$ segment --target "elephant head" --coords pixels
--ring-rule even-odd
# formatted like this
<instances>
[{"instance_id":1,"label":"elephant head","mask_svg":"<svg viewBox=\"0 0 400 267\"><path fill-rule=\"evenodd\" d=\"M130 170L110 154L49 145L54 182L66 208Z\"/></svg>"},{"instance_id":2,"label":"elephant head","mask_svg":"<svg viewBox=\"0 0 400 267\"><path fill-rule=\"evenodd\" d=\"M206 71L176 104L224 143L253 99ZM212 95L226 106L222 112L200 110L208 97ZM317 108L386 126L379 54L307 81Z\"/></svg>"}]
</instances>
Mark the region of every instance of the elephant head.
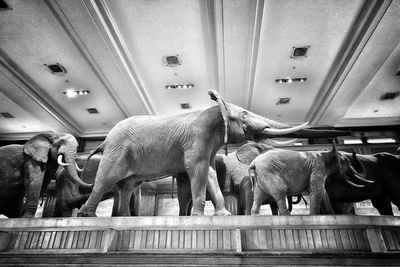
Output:
<instances>
[{"instance_id":1,"label":"elephant head","mask_svg":"<svg viewBox=\"0 0 400 267\"><path fill-rule=\"evenodd\" d=\"M374 183L372 181L365 179L366 172L364 167L358 159L355 152L353 152L352 157L353 162L348 158L344 156L339 152L337 151L336 146L333 140L333 148L331 152L326 154L327 158L325 162L326 167L331 175L336 178L343 179L347 183L355 187L364 187L364 185L357 184L352 181L356 180L365 183Z\"/></svg>"},{"instance_id":2,"label":"elephant head","mask_svg":"<svg viewBox=\"0 0 400 267\"><path fill-rule=\"evenodd\" d=\"M81 186L86 187L90 187L91 185L83 182L79 177L77 171L78 167L76 161L78 143L74 136L70 134L49 134L45 133L36 135L26 142L24 146L24 151L25 155L29 156L34 160L41 163L45 163L47 169L45 178L53 178L58 166L64 167L71 176L74 181ZM51 171L47 168L51 167Z\"/></svg>"}]
</instances>

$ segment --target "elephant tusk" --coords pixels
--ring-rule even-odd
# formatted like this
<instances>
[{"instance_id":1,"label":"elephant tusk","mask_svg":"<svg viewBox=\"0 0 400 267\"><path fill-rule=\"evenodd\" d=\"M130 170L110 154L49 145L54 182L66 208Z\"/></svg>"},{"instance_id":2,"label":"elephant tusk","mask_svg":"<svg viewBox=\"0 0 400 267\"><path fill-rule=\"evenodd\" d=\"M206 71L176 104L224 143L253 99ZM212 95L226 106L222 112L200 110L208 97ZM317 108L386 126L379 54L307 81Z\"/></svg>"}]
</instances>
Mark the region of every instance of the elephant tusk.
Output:
<instances>
[{"instance_id":1,"label":"elephant tusk","mask_svg":"<svg viewBox=\"0 0 400 267\"><path fill-rule=\"evenodd\" d=\"M366 186L363 185L359 185L352 182L348 180L344 180L352 186L362 188Z\"/></svg>"},{"instance_id":2,"label":"elephant tusk","mask_svg":"<svg viewBox=\"0 0 400 267\"><path fill-rule=\"evenodd\" d=\"M83 170L84 169L80 169L77 163L75 161L75 165L78 172L82 172Z\"/></svg>"},{"instance_id":3,"label":"elephant tusk","mask_svg":"<svg viewBox=\"0 0 400 267\"><path fill-rule=\"evenodd\" d=\"M62 160L63 156L61 153L58 157L57 163L61 166L68 166L71 164L64 163Z\"/></svg>"},{"instance_id":4,"label":"elephant tusk","mask_svg":"<svg viewBox=\"0 0 400 267\"><path fill-rule=\"evenodd\" d=\"M356 174L356 175L353 176L363 182L372 184L373 183L375 182L371 180L368 180Z\"/></svg>"},{"instance_id":5,"label":"elephant tusk","mask_svg":"<svg viewBox=\"0 0 400 267\"><path fill-rule=\"evenodd\" d=\"M293 139L285 141L278 141L270 139L266 139L260 142L265 143L268 145L275 146L287 146L291 145L295 143L300 139L297 138L295 139Z\"/></svg>"},{"instance_id":6,"label":"elephant tusk","mask_svg":"<svg viewBox=\"0 0 400 267\"><path fill-rule=\"evenodd\" d=\"M268 128L264 129L263 132L264 133L274 135L280 135L289 134L303 129L307 127L308 126L308 122L305 123L294 127L282 129Z\"/></svg>"}]
</instances>

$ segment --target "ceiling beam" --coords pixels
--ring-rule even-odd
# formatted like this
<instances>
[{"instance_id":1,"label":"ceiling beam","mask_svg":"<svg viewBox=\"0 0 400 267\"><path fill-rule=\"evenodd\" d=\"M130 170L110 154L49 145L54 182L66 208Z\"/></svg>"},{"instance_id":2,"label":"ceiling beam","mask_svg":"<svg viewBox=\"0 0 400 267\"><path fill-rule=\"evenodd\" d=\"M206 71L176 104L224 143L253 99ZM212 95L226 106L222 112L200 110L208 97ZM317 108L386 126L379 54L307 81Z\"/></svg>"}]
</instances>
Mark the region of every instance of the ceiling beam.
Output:
<instances>
[{"instance_id":1,"label":"ceiling beam","mask_svg":"<svg viewBox=\"0 0 400 267\"><path fill-rule=\"evenodd\" d=\"M254 22L252 38L251 42L250 59L247 78L247 85L245 89L245 96L243 99L243 107L246 107L246 109L251 110L252 98L253 100L254 83L256 70L260 39L262 25L265 0L257 0L255 14L255 18Z\"/></svg>"},{"instance_id":2,"label":"ceiling beam","mask_svg":"<svg viewBox=\"0 0 400 267\"><path fill-rule=\"evenodd\" d=\"M225 82L225 53L224 49L225 45L224 40L224 28L223 5L223 0L208 0L206 5L207 13L207 19L205 20L207 23L208 35L205 42L209 44L208 46L209 54L213 56L208 59L209 63L212 67L208 68L209 72L209 76L213 79L212 84L215 84L215 89L218 90L222 97L226 99Z\"/></svg>"},{"instance_id":3,"label":"ceiling beam","mask_svg":"<svg viewBox=\"0 0 400 267\"><path fill-rule=\"evenodd\" d=\"M26 74L8 57L4 51L0 49L0 72L10 79L22 92L30 98L59 123L73 134L76 135L80 135L82 132L82 130L74 120L63 111L59 109L57 103L55 103L47 93Z\"/></svg>"},{"instance_id":4,"label":"ceiling beam","mask_svg":"<svg viewBox=\"0 0 400 267\"><path fill-rule=\"evenodd\" d=\"M45 0L45 2L55 17L71 40L84 59L105 89L124 115L125 117L129 117L134 114L130 114L128 110L119 97L116 91L112 86L104 74L94 58L79 36L78 34L56 0Z\"/></svg>"},{"instance_id":5,"label":"ceiling beam","mask_svg":"<svg viewBox=\"0 0 400 267\"><path fill-rule=\"evenodd\" d=\"M146 111L150 114L155 114L155 110L151 100L149 97L143 81L140 75L135 63L111 13L105 1L103 0L82 0L96 26L99 30L109 49L113 56L116 60L134 94L138 99L142 106L142 109Z\"/></svg>"},{"instance_id":6,"label":"ceiling beam","mask_svg":"<svg viewBox=\"0 0 400 267\"><path fill-rule=\"evenodd\" d=\"M318 123L326 111L347 76L373 33L390 4L393 0L372 0L365 2L352 28L348 34L341 49L333 63L331 68L320 89L318 95L306 117L306 121L309 121L312 126Z\"/></svg>"}]
</instances>

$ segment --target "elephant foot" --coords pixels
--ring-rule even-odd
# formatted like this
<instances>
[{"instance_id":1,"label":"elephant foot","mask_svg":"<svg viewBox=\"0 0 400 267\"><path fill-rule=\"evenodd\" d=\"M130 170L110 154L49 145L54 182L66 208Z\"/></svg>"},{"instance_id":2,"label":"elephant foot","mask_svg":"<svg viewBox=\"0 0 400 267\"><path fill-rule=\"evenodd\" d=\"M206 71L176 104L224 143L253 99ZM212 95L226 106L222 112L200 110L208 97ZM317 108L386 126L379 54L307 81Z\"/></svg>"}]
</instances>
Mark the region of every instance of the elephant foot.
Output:
<instances>
[{"instance_id":1,"label":"elephant foot","mask_svg":"<svg viewBox=\"0 0 400 267\"><path fill-rule=\"evenodd\" d=\"M88 212L79 212L77 213L77 217L97 217L97 216L95 212L91 212L87 211Z\"/></svg>"},{"instance_id":2,"label":"elephant foot","mask_svg":"<svg viewBox=\"0 0 400 267\"><path fill-rule=\"evenodd\" d=\"M219 210L214 212L214 216L226 216L233 215L226 209L221 209L223 210Z\"/></svg>"}]
</instances>

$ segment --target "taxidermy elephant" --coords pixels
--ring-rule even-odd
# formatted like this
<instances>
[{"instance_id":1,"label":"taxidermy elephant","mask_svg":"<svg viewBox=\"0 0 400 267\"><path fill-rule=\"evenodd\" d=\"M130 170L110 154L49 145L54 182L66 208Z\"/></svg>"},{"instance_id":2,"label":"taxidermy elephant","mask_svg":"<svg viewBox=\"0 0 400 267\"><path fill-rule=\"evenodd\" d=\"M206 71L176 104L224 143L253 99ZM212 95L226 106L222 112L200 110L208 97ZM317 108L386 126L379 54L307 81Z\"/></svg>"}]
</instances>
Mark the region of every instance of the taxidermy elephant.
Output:
<instances>
[{"instance_id":1,"label":"taxidermy elephant","mask_svg":"<svg viewBox=\"0 0 400 267\"><path fill-rule=\"evenodd\" d=\"M216 91L210 89L209 93L212 99L218 102L220 106L214 106L207 109L183 114L168 116L133 116L120 122L110 131L105 140L93 153L103 151L103 157L100 163L93 190L88 200L80 210L81 216L95 216L95 212L99 202L106 191L115 184L127 178L134 182L140 182L178 174L187 171L190 180L193 203L193 215L203 215L206 195L206 188L209 183L208 174L210 164L214 169L214 159L217 151L225 143L238 143L253 139L257 133L262 139L264 133L268 136L289 134L303 129L306 124L295 127L267 119L230 103L225 103ZM230 213L225 209L221 190L216 191L216 214L226 215ZM214 180L214 184L218 183Z\"/></svg>"},{"instance_id":2,"label":"taxidermy elephant","mask_svg":"<svg viewBox=\"0 0 400 267\"><path fill-rule=\"evenodd\" d=\"M326 152L321 152L311 151L301 152L286 150L271 150L259 156L253 160L249 167L249 173L254 185L254 200L251 212L253 214L259 214L260 207L266 197L272 196L277 202L280 215L285 215L289 213L286 206L285 196L295 195L305 191L309 191L310 201L310 214L320 214L321 200L328 201L324 186L326 178L330 175L335 174L337 178L341 179L354 186L358 186L349 179L356 178L364 182L369 182L362 177L363 173L358 173L349 162L341 161L339 153L334 144L332 151ZM329 208L325 213L333 213L330 203L324 203L324 208Z\"/></svg>"},{"instance_id":3,"label":"taxidermy elephant","mask_svg":"<svg viewBox=\"0 0 400 267\"><path fill-rule=\"evenodd\" d=\"M259 155L275 148L267 143L267 140L263 140L264 142L250 142L243 145L236 151L228 154L227 156L217 154L215 160L215 165L218 182L218 184L225 198L234 195L238 201L237 205L238 206L229 211L237 211L237 215L250 215L253 202L253 193L251 183L248 174L249 163ZM186 173L177 175L177 182L179 206L179 215L181 216L190 215L192 206L190 184ZM274 199L272 197L265 200L264 204L271 204L271 209L273 214L277 214L277 205ZM280 142L279 145L287 145L297 140L286 142ZM289 211L291 211L292 199L288 196L289 207ZM299 196L295 204L299 203L301 199ZM207 200L211 198L208 196Z\"/></svg>"},{"instance_id":4,"label":"taxidermy elephant","mask_svg":"<svg viewBox=\"0 0 400 267\"><path fill-rule=\"evenodd\" d=\"M393 215L391 203L392 202L400 209L400 197L399 193L400 187L400 156L387 153L378 153L371 155L357 155L357 158L361 164L365 169L365 175L366 179L374 181L374 183L363 183L364 186L360 187L355 187L343 182L334 175L330 175L326 181L326 188L333 210L338 214L346 213L345 210L347 203L352 202L358 202L370 199L374 207L378 210L381 215ZM354 159L354 155L345 152L341 152L341 156L351 161L354 167L360 169L360 164Z\"/></svg>"},{"instance_id":5,"label":"taxidermy elephant","mask_svg":"<svg viewBox=\"0 0 400 267\"><path fill-rule=\"evenodd\" d=\"M92 186L81 181L78 176L75 162L78 144L77 140L71 134L58 134L43 133L34 136L23 145L11 145L0 147L0 212L8 217L34 217L38 204L39 198L42 194L56 173L58 166L63 166L73 179L82 186L89 187ZM24 204L24 195L26 199Z\"/></svg>"},{"instance_id":6,"label":"taxidermy elephant","mask_svg":"<svg viewBox=\"0 0 400 267\"><path fill-rule=\"evenodd\" d=\"M71 175L64 169L58 171L55 178L56 182L55 194L56 198L54 209L52 212L51 217L71 217L73 210L82 206L88 198L91 192L91 188L82 187L72 179ZM99 155L94 155L88 161L88 155L82 155L77 157L76 161L78 166L83 168L85 166L83 171L80 176L81 180L87 183L94 183L95 178L101 158ZM120 205L125 205L120 202L120 193L121 187L125 186L123 183L122 185L113 187L104 195L102 200L114 198L112 216L123 216L120 212ZM130 191L133 190L132 196L129 204L131 213L128 215L133 216L137 216L139 212L140 192L140 187L126 189Z\"/></svg>"}]
</instances>

